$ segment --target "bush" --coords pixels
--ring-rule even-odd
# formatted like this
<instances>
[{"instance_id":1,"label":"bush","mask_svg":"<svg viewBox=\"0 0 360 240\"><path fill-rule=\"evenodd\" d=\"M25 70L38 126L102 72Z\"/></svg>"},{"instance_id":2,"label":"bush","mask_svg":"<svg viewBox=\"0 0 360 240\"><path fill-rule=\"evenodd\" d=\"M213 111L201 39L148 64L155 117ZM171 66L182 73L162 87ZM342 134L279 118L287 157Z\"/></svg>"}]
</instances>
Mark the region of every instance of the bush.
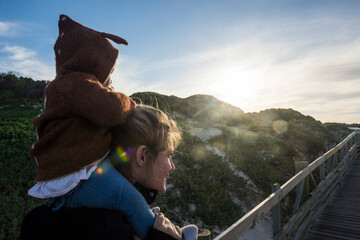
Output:
<instances>
[{"instance_id":1,"label":"bush","mask_svg":"<svg viewBox=\"0 0 360 240\"><path fill-rule=\"evenodd\" d=\"M28 149L35 140L35 133L32 124L32 118L20 118L15 120L4 120L0 121L0 150L0 165L2 166L0 169L0 195L1 193L0 210L1 214L0 219L0 239L15 239L19 237L21 223L24 215L36 206L40 205L42 201L33 198L27 195L27 190L33 187L36 168L35 163L29 158Z\"/></svg>"}]
</instances>

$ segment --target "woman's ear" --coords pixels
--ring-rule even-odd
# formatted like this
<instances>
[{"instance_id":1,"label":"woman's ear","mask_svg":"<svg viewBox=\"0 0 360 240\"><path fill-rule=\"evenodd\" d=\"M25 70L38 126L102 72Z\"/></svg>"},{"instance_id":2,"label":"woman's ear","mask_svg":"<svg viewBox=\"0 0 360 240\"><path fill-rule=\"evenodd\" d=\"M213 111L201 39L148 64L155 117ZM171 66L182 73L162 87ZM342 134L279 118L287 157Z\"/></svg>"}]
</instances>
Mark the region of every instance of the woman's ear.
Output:
<instances>
[{"instance_id":1,"label":"woman's ear","mask_svg":"<svg viewBox=\"0 0 360 240\"><path fill-rule=\"evenodd\" d=\"M146 162L147 160L146 155L147 151L147 147L145 145L141 145L141 146L137 148L136 153L136 161L137 165L141 167L145 167L147 162Z\"/></svg>"}]
</instances>

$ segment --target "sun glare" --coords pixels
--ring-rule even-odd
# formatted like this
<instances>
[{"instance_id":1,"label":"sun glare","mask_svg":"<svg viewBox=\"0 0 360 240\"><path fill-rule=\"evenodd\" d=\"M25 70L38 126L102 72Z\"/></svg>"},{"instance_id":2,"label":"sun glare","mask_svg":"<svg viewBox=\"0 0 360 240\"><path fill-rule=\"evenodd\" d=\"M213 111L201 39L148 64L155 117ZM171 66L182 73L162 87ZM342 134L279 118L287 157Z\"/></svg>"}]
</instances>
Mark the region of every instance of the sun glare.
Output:
<instances>
[{"instance_id":1,"label":"sun glare","mask_svg":"<svg viewBox=\"0 0 360 240\"><path fill-rule=\"evenodd\" d=\"M211 90L214 94L223 100L228 102L232 104L241 103L241 105L245 104L249 105L257 97L256 92L259 88L260 75L253 71L243 71L236 69L226 69L224 70L220 70L216 75L216 79L211 85Z\"/></svg>"}]
</instances>

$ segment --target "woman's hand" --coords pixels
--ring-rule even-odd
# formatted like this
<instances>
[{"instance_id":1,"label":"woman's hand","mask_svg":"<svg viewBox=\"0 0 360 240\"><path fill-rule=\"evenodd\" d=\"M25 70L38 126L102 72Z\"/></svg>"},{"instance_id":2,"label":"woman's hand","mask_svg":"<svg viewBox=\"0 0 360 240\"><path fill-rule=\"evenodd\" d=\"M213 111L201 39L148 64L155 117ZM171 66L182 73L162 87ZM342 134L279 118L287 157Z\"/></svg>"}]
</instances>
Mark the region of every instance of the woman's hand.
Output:
<instances>
[{"instance_id":1,"label":"woman's hand","mask_svg":"<svg viewBox=\"0 0 360 240\"><path fill-rule=\"evenodd\" d=\"M169 219L165 217L163 213L159 212L160 213L155 214L155 219L154 228L165 233L170 235L176 239L181 240L182 238L182 232L180 228L171 223Z\"/></svg>"}]
</instances>

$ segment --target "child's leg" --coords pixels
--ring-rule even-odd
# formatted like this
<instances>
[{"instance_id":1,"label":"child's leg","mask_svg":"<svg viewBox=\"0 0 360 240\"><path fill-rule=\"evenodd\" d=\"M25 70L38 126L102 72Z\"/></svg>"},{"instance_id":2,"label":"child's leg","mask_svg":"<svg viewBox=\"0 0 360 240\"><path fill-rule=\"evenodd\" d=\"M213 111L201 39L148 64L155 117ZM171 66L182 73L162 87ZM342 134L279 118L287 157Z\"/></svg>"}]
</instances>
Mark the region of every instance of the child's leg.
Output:
<instances>
[{"instance_id":1,"label":"child's leg","mask_svg":"<svg viewBox=\"0 0 360 240\"><path fill-rule=\"evenodd\" d=\"M99 165L97 169L92 174L89 179L80 183L73 193L66 197L65 207L84 207L103 208L122 211L127 217L127 219L137 235L141 238L145 237L150 226L153 226L155 217L146 202L144 198L129 181L125 178L113 167L108 158L105 158Z\"/></svg>"}]
</instances>

